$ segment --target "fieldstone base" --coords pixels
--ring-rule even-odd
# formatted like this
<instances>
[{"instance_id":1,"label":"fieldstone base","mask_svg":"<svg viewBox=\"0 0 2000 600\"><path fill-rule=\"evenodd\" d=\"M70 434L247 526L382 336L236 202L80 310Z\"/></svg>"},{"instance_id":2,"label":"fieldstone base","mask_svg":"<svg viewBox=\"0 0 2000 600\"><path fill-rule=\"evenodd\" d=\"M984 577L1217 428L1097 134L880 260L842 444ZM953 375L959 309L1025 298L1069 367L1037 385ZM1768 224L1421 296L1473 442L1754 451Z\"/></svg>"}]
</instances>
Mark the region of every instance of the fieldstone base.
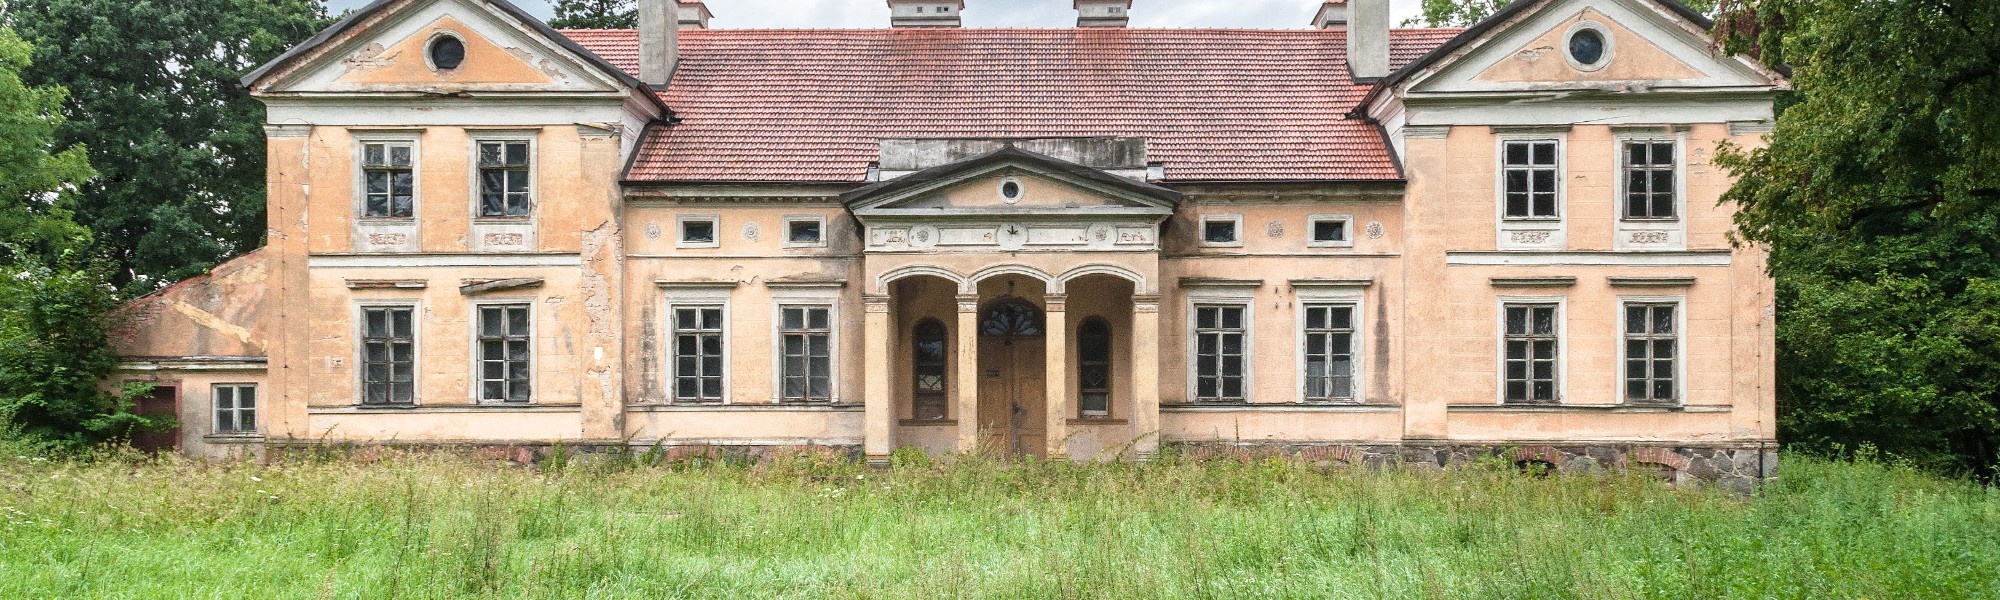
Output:
<instances>
[{"instance_id":1,"label":"fieldstone base","mask_svg":"<svg viewBox=\"0 0 2000 600\"><path fill-rule=\"evenodd\" d=\"M1188 458L1252 460L1265 457L1293 457L1325 466L1355 466L1433 470L1481 464L1508 464L1526 470L1559 474L1646 473L1670 482L1710 482L1747 492L1756 482L1776 477L1777 451L1774 444L1752 444L1728 446L1654 446L1630 444L1574 445L1441 445L1424 444L1368 445L1297 442L1180 442L1167 445Z\"/></svg>"},{"instance_id":2,"label":"fieldstone base","mask_svg":"<svg viewBox=\"0 0 2000 600\"><path fill-rule=\"evenodd\" d=\"M488 444L479 443L449 444L316 442L312 443L271 443L269 450L270 459L334 455L347 460L377 461L390 451L439 452L467 453L487 460L504 461L525 465L538 463L558 455L595 460L618 454L649 462L678 463L693 461L717 461L753 464L772 459L810 455L839 460L855 459L862 455L860 446L728 445L698 444L670 445L643 445L608 442Z\"/></svg>"}]
</instances>

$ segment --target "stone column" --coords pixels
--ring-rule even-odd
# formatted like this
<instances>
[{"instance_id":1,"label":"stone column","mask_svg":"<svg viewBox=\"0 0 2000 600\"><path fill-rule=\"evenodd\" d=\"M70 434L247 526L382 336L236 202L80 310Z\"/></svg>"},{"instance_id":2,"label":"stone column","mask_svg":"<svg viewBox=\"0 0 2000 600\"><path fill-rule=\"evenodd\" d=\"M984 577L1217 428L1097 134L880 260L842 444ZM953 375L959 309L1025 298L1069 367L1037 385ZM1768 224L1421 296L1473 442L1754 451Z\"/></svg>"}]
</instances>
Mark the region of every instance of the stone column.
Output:
<instances>
[{"instance_id":1,"label":"stone column","mask_svg":"<svg viewBox=\"0 0 2000 600\"><path fill-rule=\"evenodd\" d=\"M1046 453L1050 460L1058 460L1067 458L1067 419L1069 415L1069 398L1067 349L1069 345L1069 333L1066 317L1066 294L1047 294L1045 298L1045 371L1044 378L1046 401L1045 413Z\"/></svg>"},{"instance_id":2,"label":"stone column","mask_svg":"<svg viewBox=\"0 0 2000 600\"><path fill-rule=\"evenodd\" d=\"M890 297L885 295L868 295L864 297L865 309L864 368L864 454L871 465L886 466L894 445L893 437L896 414L891 387L890 365L891 343L894 333L891 323Z\"/></svg>"},{"instance_id":3,"label":"stone column","mask_svg":"<svg viewBox=\"0 0 2000 600\"><path fill-rule=\"evenodd\" d=\"M1134 295L1131 318L1133 411L1129 422L1134 439L1133 450L1139 460L1149 460L1156 455L1160 443L1159 382L1160 364L1159 321L1160 299L1159 295Z\"/></svg>"},{"instance_id":4,"label":"stone column","mask_svg":"<svg viewBox=\"0 0 2000 600\"><path fill-rule=\"evenodd\" d=\"M956 392L957 448L959 452L968 453L976 449L979 442L979 420L978 409L979 387L978 356L978 294L957 296L956 360L953 378L957 383Z\"/></svg>"}]
</instances>

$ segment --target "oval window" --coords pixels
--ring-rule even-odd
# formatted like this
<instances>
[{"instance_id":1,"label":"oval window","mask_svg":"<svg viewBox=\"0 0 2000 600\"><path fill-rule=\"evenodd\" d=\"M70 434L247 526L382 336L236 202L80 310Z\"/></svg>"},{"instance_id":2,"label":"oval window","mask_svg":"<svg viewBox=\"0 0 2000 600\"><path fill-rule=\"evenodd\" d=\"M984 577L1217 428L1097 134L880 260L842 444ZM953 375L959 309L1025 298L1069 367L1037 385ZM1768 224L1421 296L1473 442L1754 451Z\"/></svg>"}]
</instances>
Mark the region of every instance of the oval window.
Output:
<instances>
[{"instance_id":1,"label":"oval window","mask_svg":"<svg viewBox=\"0 0 2000 600\"><path fill-rule=\"evenodd\" d=\"M1605 39L1600 31L1593 29L1582 29L1575 32L1569 40L1569 52L1572 59L1579 65L1592 66L1599 64L1603 60L1605 53Z\"/></svg>"},{"instance_id":2,"label":"oval window","mask_svg":"<svg viewBox=\"0 0 2000 600\"><path fill-rule=\"evenodd\" d=\"M1000 190L1003 199L1010 201L1019 200L1024 192L1019 182L1009 180L1002 183Z\"/></svg>"},{"instance_id":3,"label":"oval window","mask_svg":"<svg viewBox=\"0 0 2000 600\"><path fill-rule=\"evenodd\" d=\"M466 48L463 42L456 37L448 36L441 36L432 42L429 51L429 56L434 67L440 70L449 70L458 68L463 62L465 58Z\"/></svg>"}]
</instances>

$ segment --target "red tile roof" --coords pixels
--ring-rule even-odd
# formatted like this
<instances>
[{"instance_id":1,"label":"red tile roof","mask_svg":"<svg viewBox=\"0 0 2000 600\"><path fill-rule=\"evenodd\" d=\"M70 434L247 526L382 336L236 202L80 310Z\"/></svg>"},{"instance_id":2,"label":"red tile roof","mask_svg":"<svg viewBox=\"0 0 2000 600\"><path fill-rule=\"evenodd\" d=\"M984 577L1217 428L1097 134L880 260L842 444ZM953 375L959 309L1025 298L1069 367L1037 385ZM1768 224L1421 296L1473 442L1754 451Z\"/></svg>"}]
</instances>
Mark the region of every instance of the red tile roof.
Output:
<instances>
[{"instance_id":1,"label":"red tile roof","mask_svg":"<svg viewBox=\"0 0 2000 600\"><path fill-rule=\"evenodd\" d=\"M635 181L862 182L883 138L1006 138L1120 136L1148 138L1149 159L1164 164L1168 181L1317 180L1395 180L1399 175L1375 126L1346 116L1369 88L1351 84L1345 64L1345 33L1333 30L910 28L906 29L686 30L679 32L682 65L661 98L682 120L672 127L656 127L645 140L628 176ZM563 33L618 67L637 72L637 35L631 30L570 30ZM1405 29L1391 32L1392 69L1408 63L1457 34L1459 29Z\"/></svg>"}]
</instances>

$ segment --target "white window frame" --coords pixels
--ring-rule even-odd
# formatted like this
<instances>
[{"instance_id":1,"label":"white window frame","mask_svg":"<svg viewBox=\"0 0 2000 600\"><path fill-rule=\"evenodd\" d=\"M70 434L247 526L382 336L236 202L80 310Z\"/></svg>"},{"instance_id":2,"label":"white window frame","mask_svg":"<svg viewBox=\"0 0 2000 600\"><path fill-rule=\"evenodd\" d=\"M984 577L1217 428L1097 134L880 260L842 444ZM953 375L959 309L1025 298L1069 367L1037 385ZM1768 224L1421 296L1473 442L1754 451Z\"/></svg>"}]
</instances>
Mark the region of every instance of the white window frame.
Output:
<instances>
[{"instance_id":1,"label":"white window frame","mask_svg":"<svg viewBox=\"0 0 2000 600\"><path fill-rule=\"evenodd\" d=\"M1567 298L1563 296L1501 296L1496 299L1495 308L1494 328L1496 379L1495 403L1504 406L1545 406L1570 404L1568 384L1570 371L1568 363L1570 340L1568 334L1568 315ZM1507 399L1506 309L1509 304L1552 305L1556 307L1556 336L1557 343L1555 363L1556 374L1554 403L1550 404L1510 404Z\"/></svg>"},{"instance_id":2,"label":"white window frame","mask_svg":"<svg viewBox=\"0 0 2000 600\"><path fill-rule=\"evenodd\" d=\"M520 406L537 404L543 388L543 376L539 354L539 312L535 297L494 297L481 299L471 303L468 321L470 325L470 347L471 378L470 395L472 404L487 406ZM483 396L483 360L481 340L481 309L489 307L501 307L522 305L528 309L529 330L527 336L529 352L528 362L530 395L526 401L487 400Z\"/></svg>"},{"instance_id":3,"label":"white window frame","mask_svg":"<svg viewBox=\"0 0 2000 600\"><path fill-rule=\"evenodd\" d=\"M424 203L423 161L421 136L406 132L375 132L357 131L350 134L353 146L353 176L354 196L353 213L358 223L403 224L421 223ZM412 180L412 213L410 217L367 217L366 146L372 144L405 144L410 147Z\"/></svg>"},{"instance_id":4,"label":"white window frame","mask_svg":"<svg viewBox=\"0 0 2000 600\"><path fill-rule=\"evenodd\" d=\"M686 214L676 216L675 227L673 232L676 248L690 249L713 248L719 248L723 237L722 220L718 214ZM686 239L686 226L691 223L706 222L710 224L712 233L711 240L706 242L690 241Z\"/></svg>"},{"instance_id":5,"label":"white window frame","mask_svg":"<svg viewBox=\"0 0 2000 600\"><path fill-rule=\"evenodd\" d=\"M542 161L539 154L538 131L500 130L468 131L469 213L475 222L486 223L517 223L525 220L532 224L538 218L543 197L540 192L539 172ZM479 160L480 144L493 142L526 142L528 146L529 207L527 216L482 216L482 188Z\"/></svg>"},{"instance_id":6,"label":"white window frame","mask_svg":"<svg viewBox=\"0 0 2000 600\"><path fill-rule=\"evenodd\" d=\"M1243 403L1254 403L1256 399L1257 291L1262 286L1259 282L1234 285L1213 285L1189 288L1183 305L1186 402L1225 404L1229 402L1213 401L1205 402L1199 399L1198 370L1198 306L1241 306L1244 310L1244 374Z\"/></svg>"},{"instance_id":7,"label":"white window frame","mask_svg":"<svg viewBox=\"0 0 2000 600\"><path fill-rule=\"evenodd\" d=\"M1315 214L1308 217L1305 232L1308 247L1319 248L1353 248L1355 230L1352 215L1346 214ZM1316 239L1317 229L1318 224L1329 221L1341 221L1343 230L1343 239L1338 241L1324 241Z\"/></svg>"},{"instance_id":8,"label":"white window frame","mask_svg":"<svg viewBox=\"0 0 2000 600\"><path fill-rule=\"evenodd\" d=\"M256 435L262 430L259 424L264 408L264 399L257 383L241 382L224 382L211 385L209 400L211 433L219 435ZM224 388L232 388L233 417L238 424L237 428L224 430L220 425L221 410L218 404L219 392ZM251 427L247 429L241 428L240 424L242 419L241 390L246 388L252 390L256 406L250 409L253 415Z\"/></svg>"},{"instance_id":9,"label":"white window frame","mask_svg":"<svg viewBox=\"0 0 2000 600\"><path fill-rule=\"evenodd\" d=\"M1616 404L1629 404L1637 406L1686 406L1689 397L1688 380L1688 304L1686 296L1649 295L1621 296L1615 302L1614 325L1614 353L1618 364L1613 398ZM1675 397L1672 402L1632 402L1627 397L1625 388L1627 371L1625 312L1628 306L1634 304L1662 305L1670 304L1675 306Z\"/></svg>"},{"instance_id":10,"label":"white window frame","mask_svg":"<svg viewBox=\"0 0 2000 600\"><path fill-rule=\"evenodd\" d=\"M1239 214L1201 214L1198 220L1197 237L1201 247L1243 248L1246 233L1243 228L1243 216ZM1229 222L1234 225L1235 233L1235 240L1228 242L1212 242L1208 240L1207 233L1208 227L1211 222Z\"/></svg>"},{"instance_id":11,"label":"white window frame","mask_svg":"<svg viewBox=\"0 0 2000 600\"><path fill-rule=\"evenodd\" d=\"M783 226L781 233L783 237L782 247L787 249L800 248L824 248L828 246L829 232L827 228L827 219L825 215L785 215L782 220ZM800 222L813 222L818 224L820 233L819 239L814 242L797 242L792 240L791 231L793 224Z\"/></svg>"},{"instance_id":12,"label":"white window frame","mask_svg":"<svg viewBox=\"0 0 2000 600\"><path fill-rule=\"evenodd\" d=\"M770 349L771 355L771 403L776 404L788 403L784 396L783 310L788 307L826 307L829 311L829 399L825 404L842 405L842 389L844 382L842 375L843 312L841 288L838 284L772 286L766 285L771 293Z\"/></svg>"},{"instance_id":13,"label":"white window frame","mask_svg":"<svg viewBox=\"0 0 2000 600\"><path fill-rule=\"evenodd\" d=\"M1312 404L1363 404L1367 402L1366 353L1368 334L1365 317L1365 288L1358 286L1327 286L1323 287L1295 287L1294 340L1296 381L1295 402ZM1311 400L1307 398L1306 368L1307 310L1318 306L1345 306L1351 309L1353 337L1351 341L1352 398L1341 400Z\"/></svg>"},{"instance_id":14,"label":"white window frame","mask_svg":"<svg viewBox=\"0 0 2000 600\"><path fill-rule=\"evenodd\" d=\"M371 298L356 301L351 311L353 337L352 362L355 366L353 378L355 389L354 407L382 407L399 408L423 405L423 366L424 308L420 299ZM383 404L367 404L366 344L367 332L366 312L371 309L406 309L412 312L412 362L413 368L411 400L407 405L393 402Z\"/></svg>"},{"instance_id":15,"label":"white window frame","mask_svg":"<svg viewBox=\"0 0 2000 600\"><path fill-rule=\"evenodd\" d=\"M1688 214L1688 175L1689 169L1688 134L1684 127L1670 132L1662 126L1629 129L1613 128L1613 162L1616 180L1614 202L1615 229L1614 250L1627 251L1680 251L1686 249ZM1630 142L1668 142L1674 144L1675 219L1627 219L1625 213L1626 193L1628 189L1626 144ZM1665 243L1642 244L1633 242L1635 235L1646 233L1664 234Z\"/></svg>"},{"instance_id":16,"label":"white window frame","mask_svg":"<svg viewBox=\"0 0 2000 600\"><path fill-rule=\"evenodd\" d=\"M1569 132L1567 127L1500 132L1495 135L1493 211L1496 235L1496 248L1503 250L1559 250L1567 247L1568 224L1571 213L1567 205L1568 201ZM1556 216L1552 218L1509 218L1506 213L1506 149L1510 142L1554 141L1556 156ZM1545 234L1540 241L1515 241L1516 234Z\"/></svg>"},{"instance_id":17,"label":"white window frame","mask_svg":"<svg viewBox=\"0 0 2000 600\"><path fill-rule=\"evenodd\" d=\"M723 321L722 338L722 387L720 403L724 405L733 404L732 390L733 382L733 338L735 331L730 300L735 284L725 286L683 286L663 285L662 303L664 322L661 346L664 361L662 389L665 403L676 404L714 405L714 402L682 401L677 390L678 364L675 344L678 321L674 310L682 308L721 308Z\"/></svg>"}]
</instances>

